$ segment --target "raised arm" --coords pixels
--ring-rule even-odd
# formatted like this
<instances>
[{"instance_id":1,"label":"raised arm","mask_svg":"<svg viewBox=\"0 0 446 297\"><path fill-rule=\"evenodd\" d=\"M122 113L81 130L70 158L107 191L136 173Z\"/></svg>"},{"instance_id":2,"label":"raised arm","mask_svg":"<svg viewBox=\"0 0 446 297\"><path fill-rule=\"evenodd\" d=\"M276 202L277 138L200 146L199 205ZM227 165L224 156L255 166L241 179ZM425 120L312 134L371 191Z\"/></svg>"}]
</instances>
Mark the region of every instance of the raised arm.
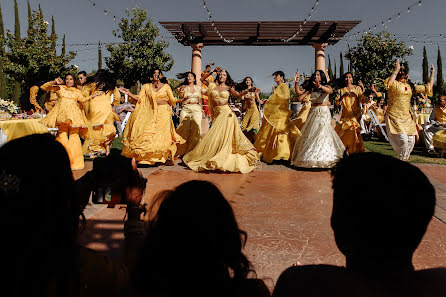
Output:
<instances>
[{"instance_id":1,"label":"raised arm","mask_svg":"<svg viewBox=\"0 0 446 297\"><path fill-rule=\"evenodd\" d=\"M45 91L48 92L55 92L59 90L60 88L58 85L62 83L62 81L60 78L56 78L55 80L47 82L48 83L43 84L40 88Z\"/></svg>"},{"instance_id":2,"label":"raised arm","mask_svg":"<svg viewBox=\"0 0 446 297\"><path fill-rule=\"evenodd\" d=\"M209 85L209 81L206 80L208 77L212 75L212 73L217 72L221 70L221 66L217 67L212 71L206 74L202 75L201 76L201 80L202 84L206 85L207 86Z\"/></svg>"},{"instance_id":3,"label":"raised arm","mask_svg":"<svg viewBox=\"0 0 446 297\"><path fill-rule=\"evenodd\" d=\"M294 86L296 95L302 95L305 91L300 89L299 82L300 80L299 73L296 71L294 78Z\"/></svg>"},{"instance_id":4,"label":"raised arm","mask_svg":"<svg viewBox=\"0 0 446 297\"><path fill-rule=\"evenodd\" d=\"M175 97L173 94L172 90L170 86L168 86L167 89L167 94L168 100L167 100L171 106L175 106L177 102L177 101L181 101L176 98Z\"/></svg>"},{"instance_id":5,"label":"raised arm","mask_svg":"<svg viewBox=\"0 0 446 297\"><path fill-rule=\"evenodd\" d=\"M136 102L140 99L138 98L145 93L145 86L143 85L138 95L136 95L132 94L129 90L123 87L120 87L119 90L121 92L124 94L128 95L128 97L132 99L135 103Z\"/></svg>"},{"instance_id":6,"label":"raised arm","mask_svg":"<svg viewBox=\"0 0 446 297\"><path fill-rule=\"evenodd\" d=\"M249 92L256 92L257 89L254 87L248 90L244 90L241 92L236 91L234 87L231 87L229 90L230 94L236 97L240 98L244 96Z\"/></svg>"},{"instance_id":7,"label":"raised arm","mask_svg":"<svg viewBox=\"0 0 446 297\"><path fill-rule=\"evenodd\" d=\"M309 95L311 93L308 91L306 91L298 97L298 101L301 101L305 99L305 97Z\"/></svg>"},{"instance_id":8,"label":"raised arm","mask_svg":"<svg viewBox=\"0 0 446 297\"><path fill-rule=\"evenodd\" d=\"M395 81L398 74L400 70L400 62L398 58L395 63L395 69L391 76L390 77L387 83L387 87L391 86L394 82Z\"/></svg>"}]
</instances>

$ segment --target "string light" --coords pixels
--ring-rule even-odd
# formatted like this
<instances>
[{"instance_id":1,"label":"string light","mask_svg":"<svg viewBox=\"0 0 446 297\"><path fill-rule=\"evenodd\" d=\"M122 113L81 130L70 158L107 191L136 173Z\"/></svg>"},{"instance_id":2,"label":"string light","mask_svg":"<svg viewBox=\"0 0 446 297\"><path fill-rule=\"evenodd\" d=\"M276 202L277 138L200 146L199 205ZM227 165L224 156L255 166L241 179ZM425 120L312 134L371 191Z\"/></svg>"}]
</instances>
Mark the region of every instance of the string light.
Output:
<instances>
[{"instance_id":1,"label":"string light","mask_svg":"<svg viewBox=\"0 0 446 297\"><path fill-rule=\"evenodd\" d=\"M214 30L220 38L221 39L226 43L232 43L234 40L234 38L230 39L226 39L221 33L218 29L215 24L215 22L213 19L210 11L206 4L205 0L203 0L203 7L206 11L208 15L208 19L211 23L211 24L214 29Z\"/></svg>"},{"instance_id":2,"label":"string light","mask_svg":"<svg viewBox=\"0 0 446 297\"><path fill-rule=\"evenodd\" d=\"M319 3L319 0L316 0L314 4L311 8L310 12L307 17L303 22L303 25L307 24L308 20L309 20L312 18L312 14L313 14L316 7ZM303 28L302 23L301 25L300 23L299 28L290 38L284 39L280 39L284 42L289 42L293 39L295 38L302 32Z\"/></svg>"}]
</instances>

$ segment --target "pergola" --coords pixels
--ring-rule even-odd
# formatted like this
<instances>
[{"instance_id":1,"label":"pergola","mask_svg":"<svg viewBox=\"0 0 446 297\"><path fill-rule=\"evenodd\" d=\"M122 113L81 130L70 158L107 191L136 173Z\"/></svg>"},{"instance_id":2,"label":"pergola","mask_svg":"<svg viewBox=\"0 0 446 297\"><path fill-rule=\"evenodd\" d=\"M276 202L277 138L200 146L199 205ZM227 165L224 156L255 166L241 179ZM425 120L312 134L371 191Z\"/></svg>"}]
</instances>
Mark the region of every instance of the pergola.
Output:
<instances>
[{"instance_id":1,"label":"pergola","mask_svg":"<svg viewBox=\"0 0 446 297\"><path fill-rule=\"evenodd\" d=\"M315 70L325 70L325 47L328 45L333 45L342 39L344 35L361 22L356 20L353 21L305 21L258 21L228 22L162 22L159 23L174 36L178 42L186 46L192 46L192 70L199 78L202 70L202 50L204 46L305 46L312 45L315 49ZM227 40L225 40L218 34L217 29L223 37Z\"/></svg>"}]
</instances>

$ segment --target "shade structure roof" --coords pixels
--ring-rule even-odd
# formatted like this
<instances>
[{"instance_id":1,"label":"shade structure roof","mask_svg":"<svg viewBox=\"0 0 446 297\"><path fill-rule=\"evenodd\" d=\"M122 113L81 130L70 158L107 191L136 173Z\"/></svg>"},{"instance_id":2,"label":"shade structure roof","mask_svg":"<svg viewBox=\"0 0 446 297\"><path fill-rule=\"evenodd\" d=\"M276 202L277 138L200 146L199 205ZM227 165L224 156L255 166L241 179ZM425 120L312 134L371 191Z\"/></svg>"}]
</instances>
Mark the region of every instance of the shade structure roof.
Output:
<instances>
[{"instance_id":1,"label":"shade structure roof","mask_svg":"<svg viewBox=\"0 0 446 297\"><path fill-rule=\"evenodd\" d=\"M343 36L361 22L358 19L351 21L308 21L304 23L303 21L240 21L214 22L173 22L163 21L159 23L172 34L181 44L186 45L201 43L205 46L281 46L312 45L318 43L327 43L331 45L335 44L343 38ZM283 41L293 36L296 32L300 32L295 37L287 42ZM218 30L224 38L220 37L217 31ZM234 40L231 42L225 42L225 40Z\"/></svg>"}]
</instances>

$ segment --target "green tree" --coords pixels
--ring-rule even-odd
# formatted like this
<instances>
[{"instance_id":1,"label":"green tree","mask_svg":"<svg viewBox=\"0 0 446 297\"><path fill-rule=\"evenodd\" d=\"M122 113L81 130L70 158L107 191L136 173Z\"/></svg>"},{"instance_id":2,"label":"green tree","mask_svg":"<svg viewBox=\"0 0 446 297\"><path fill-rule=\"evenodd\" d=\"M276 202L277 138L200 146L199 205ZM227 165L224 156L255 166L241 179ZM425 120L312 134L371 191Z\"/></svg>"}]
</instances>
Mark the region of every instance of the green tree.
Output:
<instances>
[{"instance_id":1,"label":"green tree","mask_svg":"<svg viewBox=\"0 0 446 297\"><path fill-rule=\"evenodd\" d=\"M62 43L62 48L61 55L64 56L66 55L66 38L64 33Z\"/></svg>"},{"instance_id":2,"label":"green tree","mask_svg":"<svg viewBox=\"0 0 446 297\"><path fill-rule=\"evenodd\" d=\"M329 59L328 66L328 74L330 81L333 81L334 78L332 68L330 55L328 55L328 61Z\"/></svg>"},{"instance_id":3,"label":"green tree","mask_svg":"<svg viewBox=\"0 0 446 297\"><path fill-rule=\"evenodd\" d=\"M436 93L439 94L444 94L445 90L445 88L443 74L442 60L440 48L438 45L437 64L437 72L436 89Z\"/></svg>"},{"instance_id":4,"label":"green tree","mask_svg":"<svg viewBox=\"0 0 446 297\"><path fill-rule=\"evenodd\" d=\"M14 1L14 7L15 19L14 34L14 38L18 40L20 40L21 36L20 27L20 23L18 9L17 1L15 0ZM19 104L20 100L21 92L21 80L14 79L13 84L13 89L12 100L17 104Z\"/></svg>"},{"instance_id":5,"label":"green tree","mask_svg":"<svg viewBox=\"0 0 446 297\"><path fill-rule=\"evenodd\" d=\"M404 42L397 42L397 40L391 37L390 33L384 31L376 34L366 34L358 40L356 45L348 50L345 56L352 64L353 70L357 79L362 81L367 87L375 84L379 87L383 87L383 80L389 77L394 69L396 59L405 57L412 54L412 50L408 48Z\"/></svg>"},{"instance_id":6,"label":"green tree","mask_svg":"<svg viewBox=\"0 0 446 297\"><path fill-rule=\"evenodd\" d=\"M52 45L51 43L51 48L54 52L55 54L56 50L56 44L57 38L55 30L55 25L54 18L52 15L51 26L51 36L56 36L56 38L53 38Z\"/></svg>"},{"instance_id":7,"label":"green tree","mask_svg":"<svg viewBox=\"0 0 446 297\"><path fill-rule=\"evenodd\" d=\"M7 86L8 84L7 79L4 73L3 72L3 68L1 64L0 65L0 98L5 99L7 98ZM1 4L0 6L0 60L4 57L5 53L4 30L4 28L2 15Z\"/></svg>"},{"instance_id":8,"label":"green tree","mask_svg":"<svg viewBox=\"0 0 446 297\"><path fill-rule=\"evenodd\" d=\"M423 82L426 83L429 81L429 70L427 54L425 46L423 48L423 53L422 70L423 71L422 76Z\"/></svg>"},{"instance_id":9,"label":"green tree","mask_svg":"<svg viewBox=\"0 0 446 297\"><path fill-rule=\"evenodd\" d=\"M31 24L30 19L32 18L32 14L30 5L29 1L27 1L28 11L28 30L31 29Z\"/></svg>"},{"instance_id":10,"label":"green tree","mask_svg":"<svg viewBox=\"0 0 446 297\"><path fill-rule=\"evenodd\" d=\"M9 50L6 53L0 64L3 64L4 70L7 76L15 80L23 83L24 90L28 90L32 85L39 85L54 78L65 74L73 70L66 67L70 60L75 57L75 53L71 51L68 55L62 56L55 56L51 46L57 38L57 34L48 36L47 32L48 22L45 21L42 14L38 11L34 11L31 18L32 29L28 31L27 37L18 39L8 31L6 37L6 46Z\"/></svg>"},{"instance_id":11,"label":"green tree","mask_svg":"<svg viewBox=\"0 0 446 297\"><path fill-rule=\"evenodd\" d=\"M159 28L153 24L151 20L147 18L147 10L138 8L134 8L130 11L126 9L127 18L122 18L119 23L119 28L113 31L113 35L118 38L122 39L123 43L114 45L110 44L106 47L110 54L105 60L108 67L118 78L123 81L126 87L132 86L138 81L147 81L150 76L150 72L154 67L158 67L163 71L167 71L171 69L174 63L170 54L164 51L170 44L165 41L158 41L157 38L159 34Z\"/></svg>"},{"instance_id":12,"label":"green tree","mask_svg":"<svg viewBox=\"0 0 446 297\"><path fill-rule=\"evenodd\" d=\"M344 76L344 69L343 56L341 51L340 56L340 68L339 75L341 78L343 74Z\"/></svg>"},{"instance_id":13,"label":"green tree","mask_svg":"<svg viewBox=\"0 0 446 297\"><path fill-rule=\"evenodd\" d=\"M102 46L100 41L99 40L98 47L98 70L102 69Z\"/></svg>"}]
</instances>

